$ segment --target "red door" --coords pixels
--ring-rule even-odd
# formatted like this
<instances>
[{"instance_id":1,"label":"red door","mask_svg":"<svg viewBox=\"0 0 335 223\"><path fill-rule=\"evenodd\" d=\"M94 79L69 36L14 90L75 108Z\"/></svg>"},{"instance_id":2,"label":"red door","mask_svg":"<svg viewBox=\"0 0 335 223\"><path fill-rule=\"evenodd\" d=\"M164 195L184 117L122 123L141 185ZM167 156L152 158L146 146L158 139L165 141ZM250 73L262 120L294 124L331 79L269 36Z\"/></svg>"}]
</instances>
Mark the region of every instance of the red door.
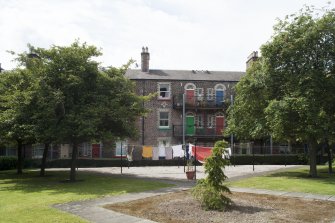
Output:
<instances>
[{"instance_id":1,"label":"red door","mask_svg":"<svg viewBox=\"0 0 335 223\"><path fill-rule=\"evenodd\" d=\"M194 89L190 89L186 90L186 103L187 105L194 106L195 104L195 93Z\"/></svg>"},{"instance_id":2,"label":"red door","mask_svg":"<svg viewBox=\"0 0 335 223\"><path fill-rule=\"evenodd\" d=\"M224 124L224 117L222 116L216 116L216 135L221 135L223 134Z\"/></svg>"},{"instance_id":3,"label":"red door","mask_svg":"<svg viewBox=\"0 0 335 223\"><path fill-rule=\"evenodd\" d=\"M100 144L92 144L92 158L100 158Z\"/></svg>"}]
</instances>

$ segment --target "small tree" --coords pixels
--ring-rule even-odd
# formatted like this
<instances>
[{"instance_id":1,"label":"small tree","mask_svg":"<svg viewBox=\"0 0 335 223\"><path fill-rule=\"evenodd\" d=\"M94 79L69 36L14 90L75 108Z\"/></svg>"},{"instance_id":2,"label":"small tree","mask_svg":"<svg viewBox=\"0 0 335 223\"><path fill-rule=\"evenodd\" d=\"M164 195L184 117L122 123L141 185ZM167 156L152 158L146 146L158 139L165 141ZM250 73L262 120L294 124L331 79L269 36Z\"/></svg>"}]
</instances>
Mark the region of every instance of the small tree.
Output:
<instances>
[{"instance_id":1,"label":"small tree","mask_svg":"<svg viewBox=\"0 0 335 223\"><path fill-rule=\"evenodd\" d=\"M211 156L206 159L205 166L205 173L208 174L206 178L198 181L196 186L193 188L192 193L195 198L200 201L202 206L207 210L218 210L222 211L228 206L232 204L231 199L224 194L227 193L231 193L228 187L223 184L223 183L227 177L222 170L229 164L229 160L223 158L224 153L226 148L228 147L228 143L223 140L215 143Z\"/></svg>"}]
</instances>

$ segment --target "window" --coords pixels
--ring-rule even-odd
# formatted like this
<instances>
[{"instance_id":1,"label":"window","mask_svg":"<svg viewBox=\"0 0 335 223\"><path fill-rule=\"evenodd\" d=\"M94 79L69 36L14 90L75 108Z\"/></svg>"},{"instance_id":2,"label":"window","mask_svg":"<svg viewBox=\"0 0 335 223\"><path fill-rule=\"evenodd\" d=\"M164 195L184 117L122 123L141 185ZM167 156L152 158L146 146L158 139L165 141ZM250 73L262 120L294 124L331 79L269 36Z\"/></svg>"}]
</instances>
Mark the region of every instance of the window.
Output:
<instances>
[{"instance_id":1,"label":"window","mask_svg":"<svg viewBox=\"0 0 335 223\"><path fill-rule=\"evenodd\" d=\"M88 142L80 144L78 149L79 151L79 156L90 157L91 157L91 143L86 143Z\"/></svg>"},{"instance_id":2,"label":"window","mask_svg":"<svg viewBox=\"0 0 335 223\"><path fill-rule=\"evenodd\" d=\"M203 128L203 116L200 114L196 116L195 125L196 123L196 128Z\"/></svg>"},{"instance_id":3,"label":"window","mask_svg":"<svg viewBox=\"0 0 335 223\"><path fill-rule=\"evenodd\" d=\"M214 100L214 97L215 93L213 88L208 88L207 91L207 100L210 101Z\"/></svg>"},{"instance_id":4,"label":"window","mask_svg":"<svg viewBox=\"0 0 335 223\"><path fill-rule=\"evenodd\" d=\"M185 86L185 90L192 90L196 89L196 86L192 83L187 83Z\"/></svg>"},{"instance_id":5,"label":"window","mask_svg":"<svg viewBox=\"0 0 335 223\"><path fill-rule=\"evenodd\" d=\"M214 115L211 115L207 116L207 127L210 128L214 128L215 124L215 116Z\"/></svg>"},{"instance_id":6,"label":"window","mask_svg":"<svg viewBox=\"0 0 335 223\"><path fill-rule=\"evenodd\" d=\"M159 99L170 99L171 92L170 91L170 83L158 83L158 87Z\"/></svg>"},{"instance_id":7,"label":"window","mask_svg":"<svg viewBox=\"0 0 335 223\"><path fill-rule=\"evenodd\" d=\"M215 87L216 90L221 90L222 91L226 90L226 87L222 84L217 84Z\"/></svg>"},{"instance_id":8,"label":"window","mask_svg":"<svg viewBox=\"0 0 335 223\"><path fill-rule=\"evenodd\" d=\"M159 128L169 128L169 112L167 111L160 111L159 114Z\"/></svg>"},{"instance_id":9,"label":"window","mask_svg":"<svg viewBox=\"0 0 335 223\"><path fill-rule=\"evenodd\" d=\"M44 145L42 144L34 144L32 147L32 157L35 158L41 158L43 157Z\"/></svg>"},{"instance_id":10,"label":"window","mask_svg":"<svg viewBox=\"0 0 335 223\"><path fill-rule=\"evenodd\" d=\"M127 141L117 141L116 144L115 155L117 156L121 156L121 148L122 150L122 156L126 156L127 154Z\"/></svg>"},{"instance_id":11,"label":"window","mask_svg":"<svg viewBox=\"0 0 335 223\"><path fill-rule=\"evenodd\" d=\"M169 137L159 137L158 139L157 137L158 147L162 146L166 147L170 147L171 138Z\"/></svg>"},{"instance_id":12,"label":"window","mask_svg":"<svg viewBox=\"0 0 335 223\"><path fill-rule=\"evenodd\" d=\"M196 88L195 92L196 96L195 94L197 101L202 101L203 99L203 88Z\"/></svg>"}]
</instances>

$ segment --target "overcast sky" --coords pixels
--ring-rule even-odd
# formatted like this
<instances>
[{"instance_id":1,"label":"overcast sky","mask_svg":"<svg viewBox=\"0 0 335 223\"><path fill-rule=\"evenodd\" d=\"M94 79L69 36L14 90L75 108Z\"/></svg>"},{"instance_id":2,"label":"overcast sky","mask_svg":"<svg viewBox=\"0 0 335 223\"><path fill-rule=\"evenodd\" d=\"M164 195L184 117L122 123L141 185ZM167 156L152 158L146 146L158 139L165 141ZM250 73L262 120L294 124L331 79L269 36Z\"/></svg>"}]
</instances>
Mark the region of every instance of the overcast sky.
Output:
<instances>
[{"instance_id":1,"label":"overcast sky","mask_svg":"<svg viewBox=\"0 0 335 223\"><path fill-rule=\"evenodd\" d=\"M0 62L5 69L10 69L14 67L13 56L5 51L9 50L20 52L27 50L27 43L40 47L48 48L52 45L70 45L76 38L96 46L102 49L103 55L97 59L104 66L120 66L132 58L140 62L140 54L142 46L148 46L150 54L150 69L170 69L244 71L247 56L271 38L273 31L272 27L276 22L276 18L283 18L288 15L296 12L305 5L314 5L320 8L326 5L327 0L0 0Z\"/></svg>"}]
</instances>

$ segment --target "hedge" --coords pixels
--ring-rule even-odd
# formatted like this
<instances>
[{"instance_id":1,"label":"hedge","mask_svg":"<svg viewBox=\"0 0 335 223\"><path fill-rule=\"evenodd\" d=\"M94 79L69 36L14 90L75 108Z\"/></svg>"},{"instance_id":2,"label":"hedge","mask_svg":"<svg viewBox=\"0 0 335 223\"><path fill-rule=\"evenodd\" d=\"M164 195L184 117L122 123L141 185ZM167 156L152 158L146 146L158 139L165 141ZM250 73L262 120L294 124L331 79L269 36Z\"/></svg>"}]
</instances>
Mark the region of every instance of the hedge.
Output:
<instances>
[{"instance_id":1,"label":"hedge","mask_svg":"<svg viewBox=\"0 0 335 223\"><path fill-rule=\"evenodd\" d=\"M9 157L3 156L1 156L0 159L0 170L6 170L15 169L17 164L17 158L15 157L7 156Z\"/></svg>"},{"instance_id":2,"label":"hedge","mask_svg":"<svg viewBox=\"0 0 335 223\"><path fill-rule=\"evenodd\" d=\"M307 164L307 159L304 155L300 154L287 154L286 156L281 154L282 155L238 155L232 156L230 160L232 165L250 165L254 164L257 165L285 165ZM78 159L76 162L78 168L89 167L121 167L121 159ZM135 160L130 163L130 166L184 166L184 159L174 159L172 160ZM0 157L0 170L7 170L16 168L17 161L17 157ZM69 168L71 160L69 159L59 159L55 160L47 161L47 168ZM24 162L24 168L39 168L41 163L41 159L26 159ZM327 156L318 156L318 163L323 164L327 162ZM126 168L128 165L128 161L123 159L122 164ZM201 165L199 162L197 165Z\"/></svg>"}]
</instances>

